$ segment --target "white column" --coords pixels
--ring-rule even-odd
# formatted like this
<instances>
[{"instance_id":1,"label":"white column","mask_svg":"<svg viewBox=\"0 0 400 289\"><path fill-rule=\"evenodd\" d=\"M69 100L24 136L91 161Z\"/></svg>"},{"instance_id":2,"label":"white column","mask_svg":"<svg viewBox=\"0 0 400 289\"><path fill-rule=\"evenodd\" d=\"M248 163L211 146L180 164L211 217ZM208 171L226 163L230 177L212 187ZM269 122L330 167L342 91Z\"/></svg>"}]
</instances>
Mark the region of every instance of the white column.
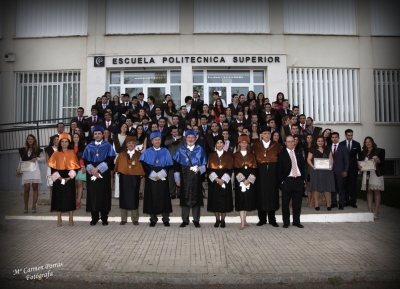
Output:
<instances>
[{"instance_id":1,"label":"white column","mask_svg":"<svg viewBox=\"0 0 400 289\"><path fill-rule=\"evenodd\" d=\"M192 66L188 66L190 65L186 66L182 66L181 69L181 103L182 105L186 103L185 102L184 100L186 96L192 96L193 92L193 84L192 86L193 78L193 71Z\"/></svg>"},{"instance_id":2,"label":"white column","mask_svg":"<svg viewBox=\"0 0 400 289\"><path fill-rule=\"evenodd\" d=\"M267 97L271 100L275 100L276 96L278 92L282 92L286 98L288 97L287 92L287 75L286 56L280 56L280 63L273 63L267 67L267 75L266 79L267 89L267 93L266 97Z\"/></svg>"},{"instance_id":3,"label":"white column","mask_svg":"<svg viewBox=\"0 0 400 289\"><path fill-rule=\"evenodd\" d=\"M92 105L94 105L96 98L102 96L106 90L107 84L107 73L105 67L94 67L94 57L90 55L87 59L87 72L86 95L86 104L85 113L90 115L90 110Z\"/></svg>"}]
</instances>

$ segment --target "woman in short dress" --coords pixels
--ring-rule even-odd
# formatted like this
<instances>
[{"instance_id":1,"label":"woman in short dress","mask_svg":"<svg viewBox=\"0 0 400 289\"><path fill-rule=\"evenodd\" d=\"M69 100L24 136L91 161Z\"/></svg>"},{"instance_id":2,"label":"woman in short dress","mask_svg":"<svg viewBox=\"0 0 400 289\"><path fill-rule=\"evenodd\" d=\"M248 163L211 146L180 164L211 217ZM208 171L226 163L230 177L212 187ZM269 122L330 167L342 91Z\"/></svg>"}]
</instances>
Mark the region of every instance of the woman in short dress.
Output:
<instances>
[{"instance_id":1,"label":"woman in short dress","mask_svg":"<svg viewBox=\"0 0 400 289\"><path fill-rule=\"evenodd\" d=\"M81 159L81 157L85 148L85 144L84 143L81 139L79 135L80 134L75 133L73 136L73 147L75 154L76 154L79 161L80 167L75 178L76 198L76 208L79 209L81 208L81 201L83 190L83 184L86 180L86 167L85 167L83 159Z\"/></svg>"},{"instance_id":2,"label":"woman in short dress","mask_svg":"<svg viewBox=\"0 0 400 289\"><path fill-rule=\"evenodd\" d=\"M367 136L364 140L362 151L362 160L371 160L375 163L376 169L375 171L364 171L362 178L362 186L361 190L367 191L367 203L369 212L374 212L374 219L378 218L380 202L381 202L381 191L384 191L384 179L382 175L385 158L385 149L378 148L371 136ZM374 209L371 207L374 200L375 205Z\"/></svg>"},{"instance_id":3,"label":"woman in short dress","mask_svg":"<svg viewBox=\"0 0 400 289\"><path fill-rule=\"evenodd\" d=\"M331 212L331 192L335 191L335 185L333 171L332 169L333 165L333 159L330 147L325 146L325 140L323 136L319 136L315 141L314 146L309 149L307 161L309 166L310 179L310 183L309 190L313 191L314 201L314 206L316 211L320 210L318 197L319 198L319 193L323 192L325 197L327 210ZM316 169L314 165L314 158L330 158L330 166L329 170Z\"/></svg>"},{"instance_id":4,"label":"woman in short dress","mask_svg":"<svg viewBox=\"0 0 400 289\"><path fill-rule=\"evenodd\" d=\"M235 183L235 210L240 212L241 225L239 230L243 230L245 226L248 226L246 219L247 212L252 211L256 209L256 189L254 185L257 173L257 163L255 155L249 150L250 146L250 137L241 134L238 139L238 151L233 156L234 167Z\"/></svg>"},{"instance_id":5,"label":"woman in short dress","mask_svg":"<svg viewBox=\"0 0 400 289\"><path fill-rule=\"evenodd\" d=\"M28 205L30 189L32 183L33 194L32 211L33 214L36 213L36 205L38 197L38 184L42 183L40 170L39 165L37 162L46 160L42 149L39 149L37 141L35 135L29 134L26 139L25 146L19 150L21 161L30 161L36 163L36 167L34 171L22 172L22 184L24 187L24 213L27 214L28 212Z\"/></svg>"},{"instance_id":6,"label":"woman in short dress","mask_svg":"<svg viewBox=\"0 0 400 289\"><path fill-rule=\"evenodd\" d=\"M51 167L53 183L53 193L51 203L51 211L57 211L57 227L62 227L62 221L61 216L62 212L69 212L69 226L73 226L73 212L76 208L76 197L75 178L77 170L81 168L74 150L69 149L71 142L71 138L70 134L64 132L59 135L59 143L58 150L53 153L47 164Z\"/></svg>"}]
</instances>

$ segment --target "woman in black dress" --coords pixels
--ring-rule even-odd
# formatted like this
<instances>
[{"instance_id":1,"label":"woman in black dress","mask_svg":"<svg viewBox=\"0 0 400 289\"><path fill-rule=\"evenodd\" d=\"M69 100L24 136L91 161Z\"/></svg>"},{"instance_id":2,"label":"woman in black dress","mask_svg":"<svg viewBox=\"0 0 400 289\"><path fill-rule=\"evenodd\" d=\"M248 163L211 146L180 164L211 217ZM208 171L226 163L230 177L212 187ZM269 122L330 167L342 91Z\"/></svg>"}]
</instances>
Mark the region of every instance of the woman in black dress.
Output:
<instances>
[{"instance_id":1,"label":"woman in black dress","mask_svg":"<svg viewBox=\"0 0 400 289\"><path fill-rule=\"evenodd\" d=\"M214 212L216 218L216 222L213 226L217 228L221 225L221 228L225 228L225 217L227 212L233 212L232 185L231 177L233 170L233 161L232 154L224 151L224 141L222 135L218 135L215 139L216 145L216 151L210 154L208 160L207 168L209 178L208 183L208 198L207 211Z\"/></svg>"},{"instance_id":2,"label":"woman in black dress","mask_svg":"<svg viewBox=\"0 0 400 289\"><path fill-rule=\"evenodd\" d=\"M331 212L331 192L335 192L335 185L333 171L332 169L333 165L333 159L330 147L325 146L325 141L323 136L319 136L316 140L314 146L309 149L307 161L310 167L309 171L310 173L310 185L309 190L313 191L315 210L319 211L319 200L318 200L320 192L324 192L323 193L325 197L327 210ZM317 170L314 165L314 158L330 158L330 169L328 170L319 169Z\"/></svg>"},{"instance_id":3,"label":"woman in black dress","mask_svg":"<svg viewBox=\"0 0 400 289\"><path fill-rule=\"evenodd\" d=\"M240 212L241 223L240 230L243 230L246 225L247 227L246 216L248 211L252 211L256 209L256 189L254 185L257 173L257 163L255 155L249 151L250 145L249 147L250 140L248 136L243 135L238 137L238 151L233 156L234 167L235 183L235 210Z\"/></svg>"},{"instance_id":4,"label":"woman in black dress","mask_svg":"<svg viewBox=\"0 0 400 289\"><path fill-rule=\"evenodd\" d=\"M69 225L73 227L73 212L76 208L76 203L75 178L77 170L81 168L76 155L73 149L69 149L71 142L71 136L66 133L61 133L59 136L59 141L58 150L54 152L48 162L49 167L52 169L53 189L51 204L51 211L57 211L58 220L57 225L59 228L62 224L61 213L69 211Z\"/></svg>"}]
</instances>

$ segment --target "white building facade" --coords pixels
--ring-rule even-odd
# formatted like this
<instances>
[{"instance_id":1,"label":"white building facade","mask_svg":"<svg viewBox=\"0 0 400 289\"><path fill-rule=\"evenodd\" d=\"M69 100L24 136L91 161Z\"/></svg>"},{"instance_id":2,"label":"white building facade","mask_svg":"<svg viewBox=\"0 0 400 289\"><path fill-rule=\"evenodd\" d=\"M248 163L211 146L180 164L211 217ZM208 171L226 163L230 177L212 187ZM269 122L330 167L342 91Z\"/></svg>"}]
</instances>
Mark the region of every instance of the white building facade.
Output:
<instances>
[{"instance_id":1,"label":"white building facade","mask_svg":"<svg viewBox=\"0 0 400 289\"><path fill-rule=\"evenodd\" d=\"M345 128L353 128L355 140L362 142L365 136L372 136L380 147L386 148L387 159L400 160L398 146L400 139L400 100L399 96L400 60L400 18L395 13L399 11L398 1L358 0L166 0L132 1L122 0L4 0L1 9L1 33L0 48L6 60L0 62L3 112L0 116L0 123L67 117L74 115L77 107L83 106L87 113L97 98L109 90L113 96L128 93L132 96L143 90L145 97L153 94L160 102L167 92L179 104L196 89L208 104L211 92L217 90L229 104L232 93L262 92L273 102L278 92L283 92L292 105L298 105L301 113L314 118L316 124L339 132L343 141Z\"/></svg>"}]
</instances>

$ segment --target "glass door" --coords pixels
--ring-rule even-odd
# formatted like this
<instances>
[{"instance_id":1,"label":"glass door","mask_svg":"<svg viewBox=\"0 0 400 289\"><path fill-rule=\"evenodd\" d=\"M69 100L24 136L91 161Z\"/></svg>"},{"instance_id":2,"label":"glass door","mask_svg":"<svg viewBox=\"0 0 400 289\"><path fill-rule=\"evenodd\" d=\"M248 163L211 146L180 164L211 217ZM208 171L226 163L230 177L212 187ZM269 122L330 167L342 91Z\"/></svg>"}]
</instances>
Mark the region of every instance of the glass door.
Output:
<instances>
[{"instance_id":1,"label":"glass door","mask_svg":"<svg viewBox=\"0 0 400 289\"><path fill-rule=\"evenodd\" d=\"M215 103L214 99L213 99L212 95L214 92L218 92L219 94L219 98L223 99L227 105L230 98L230 95L228 100L227 90L228 91L229 91L227 85L222 85L218 86L209 86L207 92L208 90L208 98L207 98L210 108L214 107ZM205 99L206 101L206 98Z\"/></svg>"},{"instance_id":2,"label":"glass door","mask_svg":"<svg viewBox=\"0 0 400 289\"><path fill-rule=\"evenodd\" d=\"M237 94L239 96L240 94L244 94L246 96L250 88L249 86L245 86L237 85L232 84L231 86L230 84L230 96L231 98L232 94ZM229 104L231 102L230 100Z\"/></svg>"}]
</instances>

